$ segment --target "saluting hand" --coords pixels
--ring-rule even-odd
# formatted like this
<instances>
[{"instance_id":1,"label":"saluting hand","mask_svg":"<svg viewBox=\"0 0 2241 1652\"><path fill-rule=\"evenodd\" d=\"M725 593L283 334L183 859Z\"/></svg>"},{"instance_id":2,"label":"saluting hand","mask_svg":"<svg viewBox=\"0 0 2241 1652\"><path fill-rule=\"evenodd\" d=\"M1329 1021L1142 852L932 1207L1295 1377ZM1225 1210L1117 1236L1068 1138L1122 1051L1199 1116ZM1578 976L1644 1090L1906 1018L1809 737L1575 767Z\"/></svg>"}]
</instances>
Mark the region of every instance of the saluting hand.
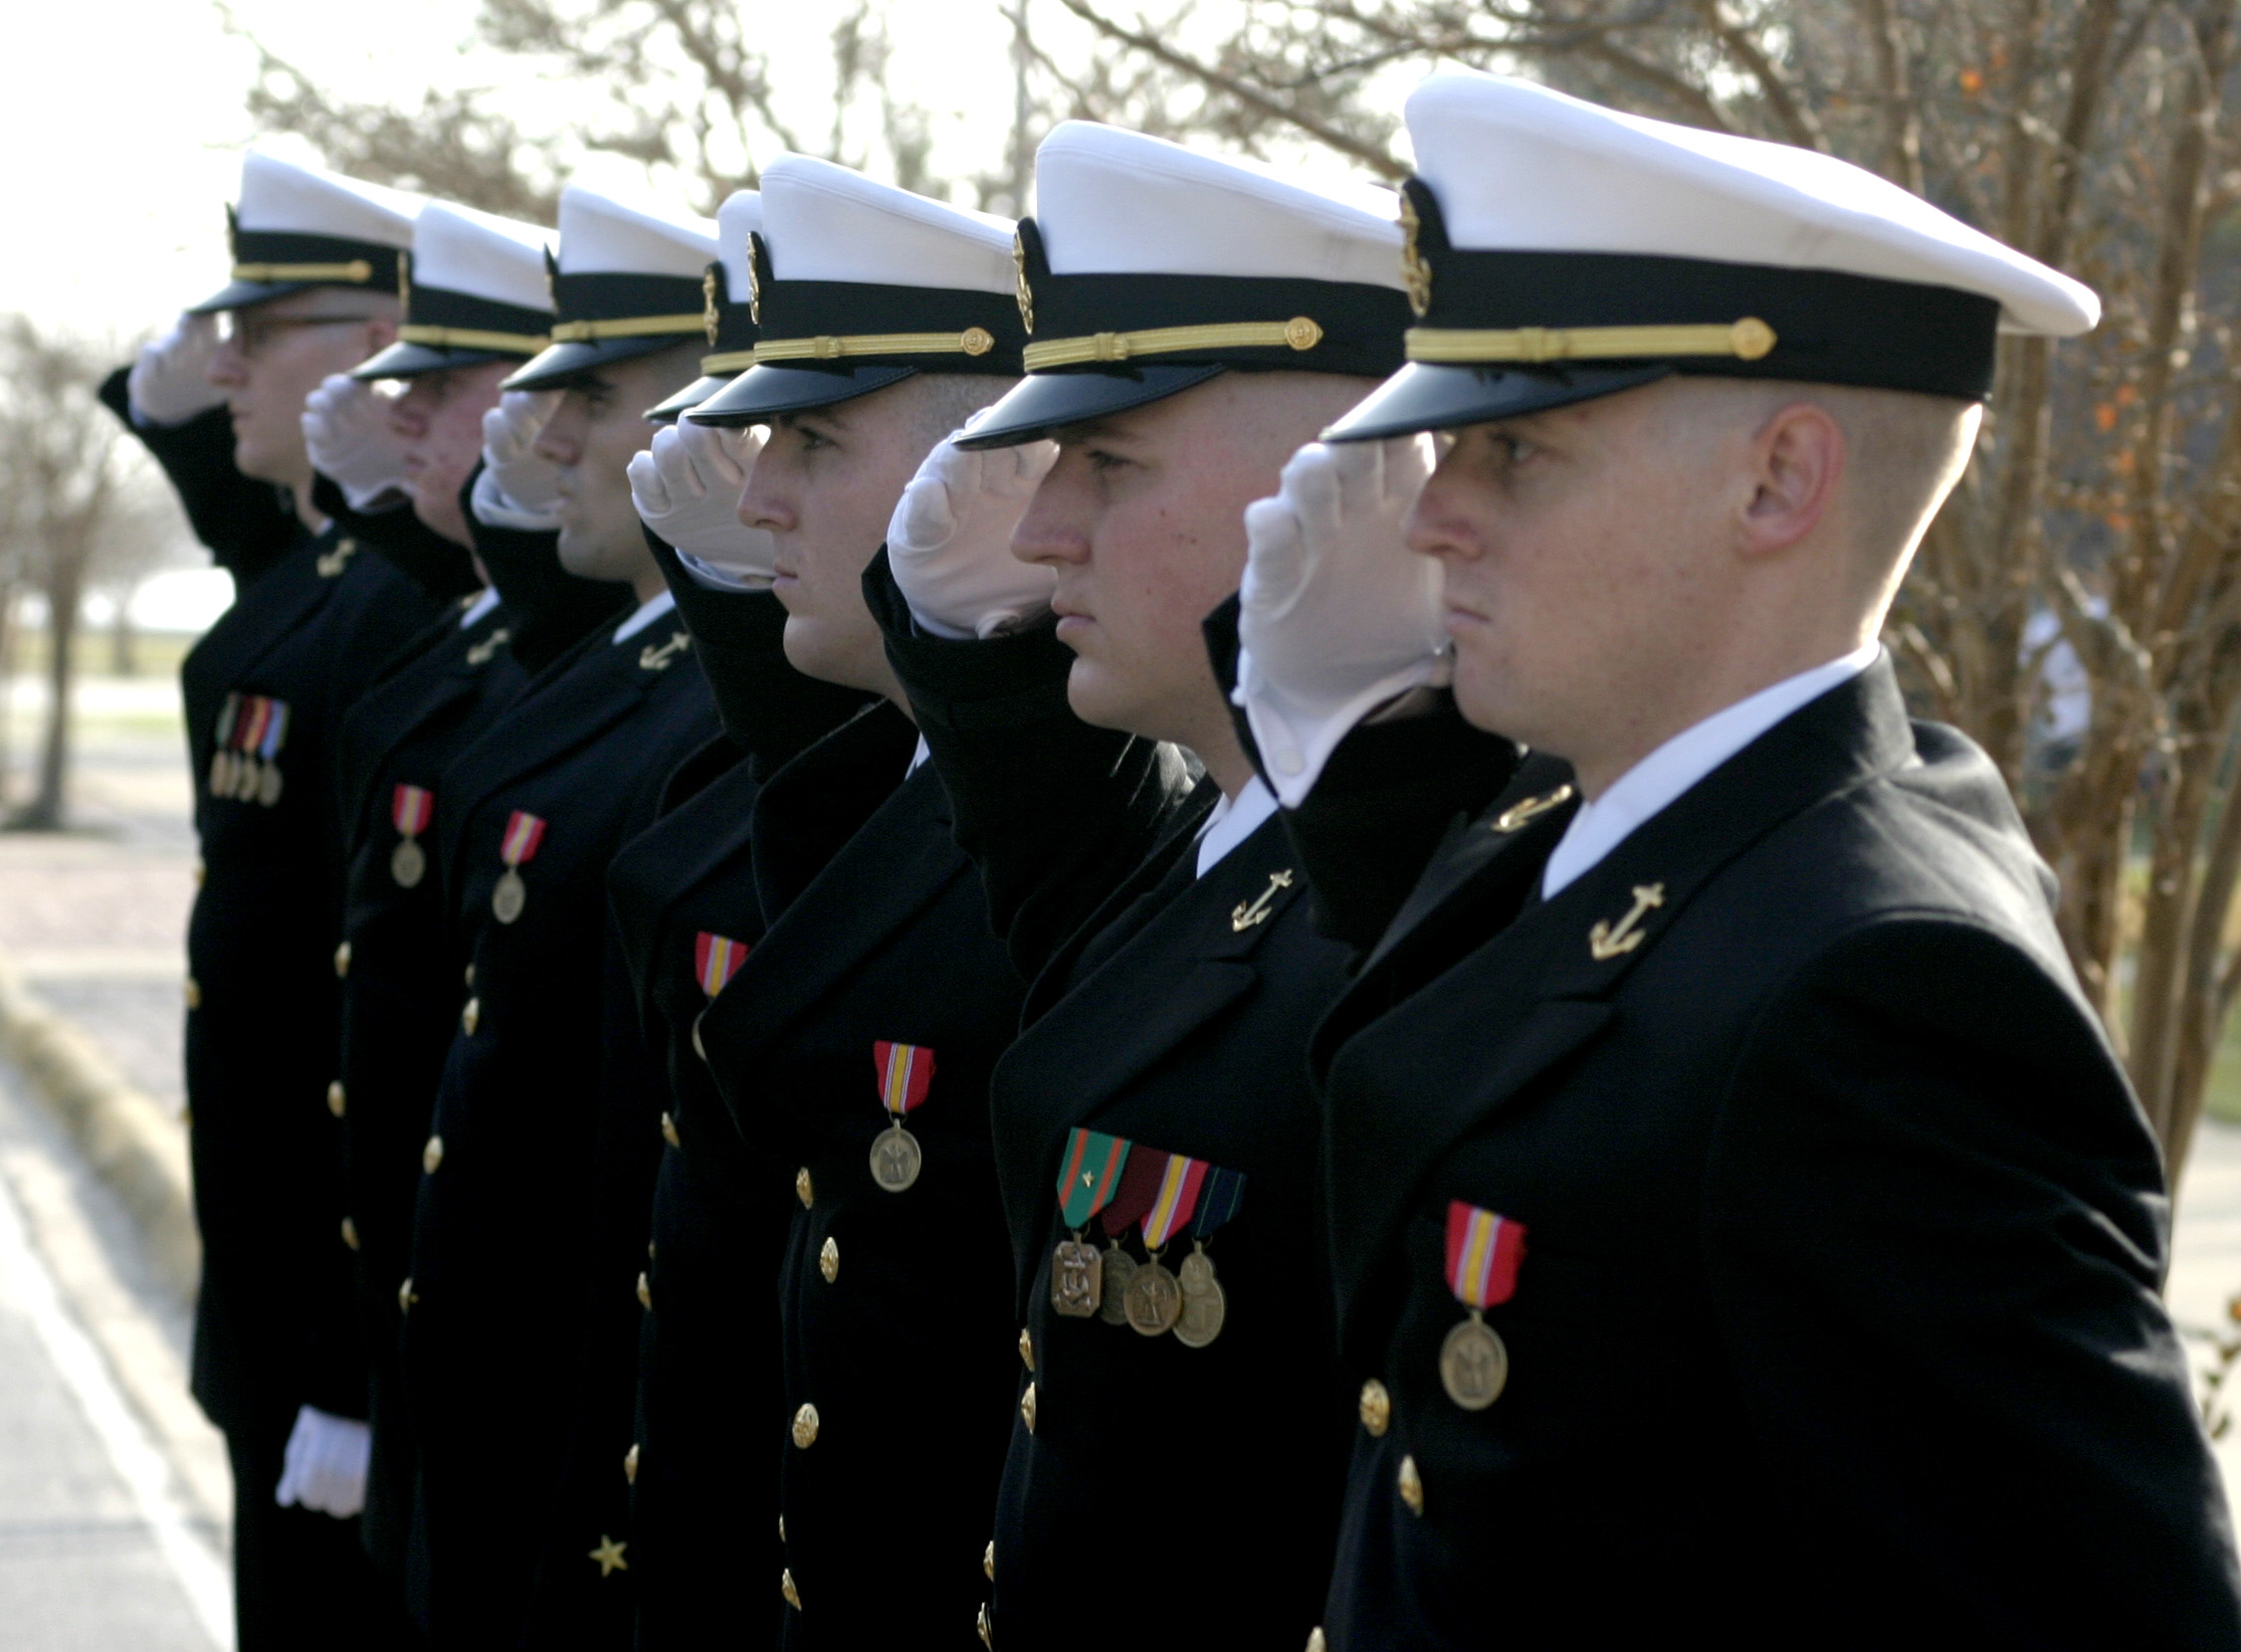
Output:
<instances>
[{"instance_id":1,"label":"saluting hand","mask_svg":"<svg viewBox=\"0 0 2241 1652\"><path fill-rule=\"evenodd\" d=\"M475 481L470 504L476 517L488 525L531 531L555 529L558 525L557 467L534 452L535 442L560 402L560 392L551 391L503 391L498 406L484 413L484 468Z\"/></svg>"},{"instance_id":2,"label":"saluting hand","mask_svg":"<svg viewBox=\"0 0 2241 1652\"><path fill-rule=\"evenodd\" d=\"M361 513L394 507L410 498L404 470L404 442L389 426L389 403L393 398L344 373L327 376L306 398L301 419L312 469L337 484L351 508Z\"/></svg>"},{"instance_id":3,"label":"saluting hand","mask_svg":"<svg viewBox=\"0 0 2241 1652\"><path fill-rule=\"evenodd\" d=\"M362 1512L370 1463L370 1424L303 1405L284 1450L283 1474L274 1494L280 1507L296 1505L339 1519L348 1519Z\"/></svg>"},{"instance_id":4,"label":"saluting hand","mask_svg":"<svg viewBox=\"0 0 2241 1652\"><path fill-rule=\"evenodd\" d=\"M1285 467L1278 496L1253 503L1244 514L1250 550L1241 588L1239 696L1273 784L1284 804L1296 807L1308 794L1338 741L1364 715L1411 688L1445 682L1448 671L1439 566L1405 546L1405 523L1433 466L1431 439L1415 435L1378 442L1308 444Z\"/></svg>"},{"instance_id":5,"label":"saluting hand","mask_svg":"<svg viewBox=\"0 0 2241 1652\"><path fill-rule=\"evenodd\" d=\"M932 635L954 639L993 637L1050 608L1056 575L1047 568L1021 561L1011 554L1011 537L1039 485L1058 460L1057 444L1045 440L982 452L960 450L954 443L983 421L984 409L932 450L900 500L889 526L888 549L893 573L917 623Z\"/></svg>"},{"instance_id":6,"label":"saluting hand","mask_svg":"<svg viewBox=\"0 0 2241 1652\"><path fill-rule=\"evenodd\" d=\"M216 317L204 314L182 314L166 334L141 346L127 377L128 403L137 421L148 426L174 426L224 401L223 393L209 381L208 371L217 349Z\"/></svg>"},{"instance_id":7,"label":"saluting hand","mask_svg":"<svg viewBox=\"0 0 2241 1652\"><path fill-rule=\"evenodd\" d=\"M769 532L740 523L737 506L765 439L760 427L713 427L682 421L655 433L651 450L634 455L627 469L635 508L648 528L688 557L716 568L742 588L767 589L774 578L773 542Z\"/></svg>"}]
</instances>

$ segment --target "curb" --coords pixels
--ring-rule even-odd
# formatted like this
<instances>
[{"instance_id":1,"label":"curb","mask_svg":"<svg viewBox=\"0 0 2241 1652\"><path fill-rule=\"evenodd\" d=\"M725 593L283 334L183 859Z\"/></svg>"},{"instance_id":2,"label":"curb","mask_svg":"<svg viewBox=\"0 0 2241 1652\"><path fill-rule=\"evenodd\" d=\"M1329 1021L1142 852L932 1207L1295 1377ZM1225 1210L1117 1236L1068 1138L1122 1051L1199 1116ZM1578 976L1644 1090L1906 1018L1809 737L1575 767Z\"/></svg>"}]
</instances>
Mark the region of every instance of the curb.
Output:
<instances>
[{"instance_id":1,"label":"curb","mask_svg":"<svg viewBox=\"0 0 2241 1652\"><path fill-rule=\"evenodd\" d=\"M200 1250L185 1130L154 1100L129 1084L82 1030L32 997L4 960L0 960L0 1049L21 1067L33 1091L70 1133L93 1169L117 1196L140 1229L157 1276L181 1301L193 1302L199 1281Z\"/></svg>"}]
</instances>

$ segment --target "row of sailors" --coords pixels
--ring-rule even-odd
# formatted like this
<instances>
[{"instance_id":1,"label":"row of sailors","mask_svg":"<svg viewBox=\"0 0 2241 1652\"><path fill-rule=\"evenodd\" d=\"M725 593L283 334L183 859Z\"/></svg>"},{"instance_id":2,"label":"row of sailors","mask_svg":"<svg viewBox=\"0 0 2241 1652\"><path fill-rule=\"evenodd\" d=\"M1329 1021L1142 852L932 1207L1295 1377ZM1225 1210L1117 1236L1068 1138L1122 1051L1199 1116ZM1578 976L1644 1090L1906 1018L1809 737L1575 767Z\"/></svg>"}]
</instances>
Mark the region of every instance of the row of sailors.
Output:
<instances>
[{"instance_id":1,"label":"row of sailors","mask_svg":"<svg viewBox=\"0 0 2241 1652\"><path fill-rule=\"evenodd\" d=\"M703 222L568 188L547 232L249 154L233 224L233 280L108 385L239 592L182 672L205 875L191 922L187 1068L204 1264L193 1384L233 1453L240 1644L464 1648L1610 1645L1680 1631L1750 1645L1970 1636L1987 1645L2237 1644L2232 1540L2159 1290L2164 1192L2152 1137L2063 959L2040 867L1994 769L1952 731L1910 723L1875 635L1909 553L1965 461L2002 332L2059 337L2094 323L2091 293L1842 161L1618 115L1525 83L1455 73L1408 100L1418 173L1402 194L1308 184L1114 127L1065 123L1040 148L1035 217L1014 225L788 154Z\"/></svg>"}]
</instances>

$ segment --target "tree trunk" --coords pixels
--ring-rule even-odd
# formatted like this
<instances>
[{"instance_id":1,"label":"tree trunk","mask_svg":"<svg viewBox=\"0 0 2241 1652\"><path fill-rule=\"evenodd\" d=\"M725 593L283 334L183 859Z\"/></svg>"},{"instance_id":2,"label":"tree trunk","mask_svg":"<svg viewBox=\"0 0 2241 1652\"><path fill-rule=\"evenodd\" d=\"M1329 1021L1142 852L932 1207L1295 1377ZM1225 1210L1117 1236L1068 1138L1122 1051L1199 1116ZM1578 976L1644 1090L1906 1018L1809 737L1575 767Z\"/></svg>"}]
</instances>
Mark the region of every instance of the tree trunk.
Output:
<instances>
[{"instance_id":1,"label":"tree trunk","mask_svg":"<svg viewBox=\"0 0 2241 1652\"><path fill-rule=\"evenodd\" d=\"M77 557L59 556L55 559L56 576L47 589L50 705L41 753L36 793L14 824L21 830L60 831L65 820L75 669L75 647L79 625L82 582Z\"/></svg>"}]
</instances>

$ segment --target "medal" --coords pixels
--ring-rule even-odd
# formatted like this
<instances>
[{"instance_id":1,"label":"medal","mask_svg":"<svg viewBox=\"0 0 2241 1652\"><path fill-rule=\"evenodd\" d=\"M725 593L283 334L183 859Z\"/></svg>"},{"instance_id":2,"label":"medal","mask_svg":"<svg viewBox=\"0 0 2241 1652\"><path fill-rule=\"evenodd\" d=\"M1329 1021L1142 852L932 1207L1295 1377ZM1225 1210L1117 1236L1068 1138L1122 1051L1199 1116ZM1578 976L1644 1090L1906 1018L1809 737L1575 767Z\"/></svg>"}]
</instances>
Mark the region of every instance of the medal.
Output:
<instances>
[{"instance_id":1,"label":"medal","mask_svg":"<svg viewBox=\"0 0 2241 1652\"><path fill-rule=\"evenodd\" d=\"M500 923L509 925L518 920L525 906L526 890L517 868L536 857L547 823L541 818L515 809L510 814L502 838L501 856L505 869L493 891L492 906L494 915Z\"/></svg>"},{"instance_id":2,"label":"medal","mask_svg":"<svg viewBox=\"0 0 2241 1652\"><path fill-rule=\"evenodd\" d=\"M1215 1264L1205 1248L1208 1238L1237 1213L1246 1178L1243 1172L1215 1167L1208 1169L1197 1199L1192 1253L1183 1259L1176 1272L1184 1304L1173 1334L1186 1346L1203 1347L1216 1339L1226 1323L1226 1295L1216 1276Z\"/></svg>"},{"instance_id":3,"label":"medal","mask_svg":"<svg viewBox=\"0 0 2241 1652\"><path fill-rule=\"evenodd\" d=\"M1103 1322L1112 1325L1126 1323L1125 1292L1138 1267L1133 1257L1115 1240L1109 1240L1108 1248L1100 1257L1104 1291L1098 1315Z\"/></svg>"},{"instance_id":4,"label":"medal","mask_svg":"<svg viewBox=\"0 0 2241 1652\"><path fill-rule=\"evenodd\" d=\"M394 883L410 890L421 882L426 872L426 854L415 838L431 823L433 808L433 793L424 788L399 782L393 789L392 822L401 839L392 852L390 865Z\"/></svg>"},{"instance_id":5,"label":"medal","mask_svg":"<svg viewBox=\"0 0 2241 1652\"><path fill-rule=\"evenodd\" d=\"M1208 1162L1176 1153L1164 1155L1150 1204L1141 1215L1141 1231L1149 1259L1131 1278L1125 1298L1126 1319L1131 1328L1144 1336L1156 1336L1178 1328L1183 1311L1184 1295L1179 1278L1164 1267L1161 1257L1170 1238L1191 1221L1209 1169Z\"/></svg>"},{"instance_id":6,"label":"medal","mask_svg":"<svg viewBox=\"0 0 2241 1652\"><path fill-rule=\"evenodd\" d=\"M904 1120L924 1101L934 1072L934 1052L926 1047L876 1040L873 1050L882 1103L894 1123L874 1139L870 1155L871 1172L876 1183L886 1191L898 1193L908 1190L917 1179L923 1164L922 1149L915 1136L905 1128Z\"/></svg>"},{"instance_id":7,"label":"medal","mask_svg":"<svg viewBox=\"0 0 2241 1652\"><path fill-rule=\"evenodd\" d=\"M1110 1203L1120 1186L1132 1144L1125 1139L1076 1127L1072 1132L1060 1165L1056 1188L1059 1218L1073 1233L1054 1248L1051 1269L1051 1299L1053 1311L1063 1317L1088 1318L1099 1313L1103 1299L1103 1264L1098 1250L1083 1238L1089 1222Z\"/></svg>"},{"instance_id":8,"label":"medal","mask_svg":"<svg viewBox=\"0 0 2241 1652\"><path fill-rule=\"evenodd\" d=\"M233 726L238 718L241 698L238 693L229 692L216 719L213 733L213 754L208 779L208 791L214 797L230 796L232 789L231 739Z\"/></svg>"},{"instance_id":9,"label":"medal","mask_svg":"<svg viewBox=\"0 0 2241 1652\"><path fill-rule=\"evenodd\" d=\"M1439 1362L1442 1384L1451 1400L1461 1408L1477 1412L1491 1406L1506 1386L1510 1363L1507 1348L1499 1334L1483 1322L1483 1310L1509 1301L1515 1293L1519 1268L1525 1255L1527 1230L1524 1224L1459 1200L1450 1200L1446 1240L1446 1278L1452 1292L1469 1310L1469 1318L1455 1326L1443 1341Z\"/></svg>"},{"instance_id":10,"label":"medal","mask_svg":"<svg viewBox=\"0 0 2241 1652\"><path fill-rule=\"evenodd\" d=\"M751 948L744 942L708 931L698 931L695 943L695 974L704 994L711 999L716 996L743 964Z\"/></svg>"},{"instance_id":11,"label":"medal","mask_svg":"<svg viewBox=\"0 0 2241 1652\"><path fill-rule=\"evenodd\" d=\"M1189 1270L1192 1262L1204 1262L1203 1253L1195 1252L1192 1257L1186 1258L1179 1276L1182 1292L1180 1313L1172 1331L1176 1340L1187 1347L1200 1348L1208 1345L1219 1336L1226 1320L1226 1294L1212 1276L1211 1266L1207 1264L1202 1288L1194 1291L1191 1286Z\"/></svg>"},{"instance_id":12,"label":"medal","mask_svg":"<svg viewBox=\"0 0 2241 1652\"><path fill-rule=\"evenodd\" d=\"M1125 1318L1130 1327L1141 1335L1155 1337L1174 1329L1180 1317L1183 1299L1176 1278L1154 1258L1136 1269L1124 1295Z\"/></svg>"}]
</instances>

